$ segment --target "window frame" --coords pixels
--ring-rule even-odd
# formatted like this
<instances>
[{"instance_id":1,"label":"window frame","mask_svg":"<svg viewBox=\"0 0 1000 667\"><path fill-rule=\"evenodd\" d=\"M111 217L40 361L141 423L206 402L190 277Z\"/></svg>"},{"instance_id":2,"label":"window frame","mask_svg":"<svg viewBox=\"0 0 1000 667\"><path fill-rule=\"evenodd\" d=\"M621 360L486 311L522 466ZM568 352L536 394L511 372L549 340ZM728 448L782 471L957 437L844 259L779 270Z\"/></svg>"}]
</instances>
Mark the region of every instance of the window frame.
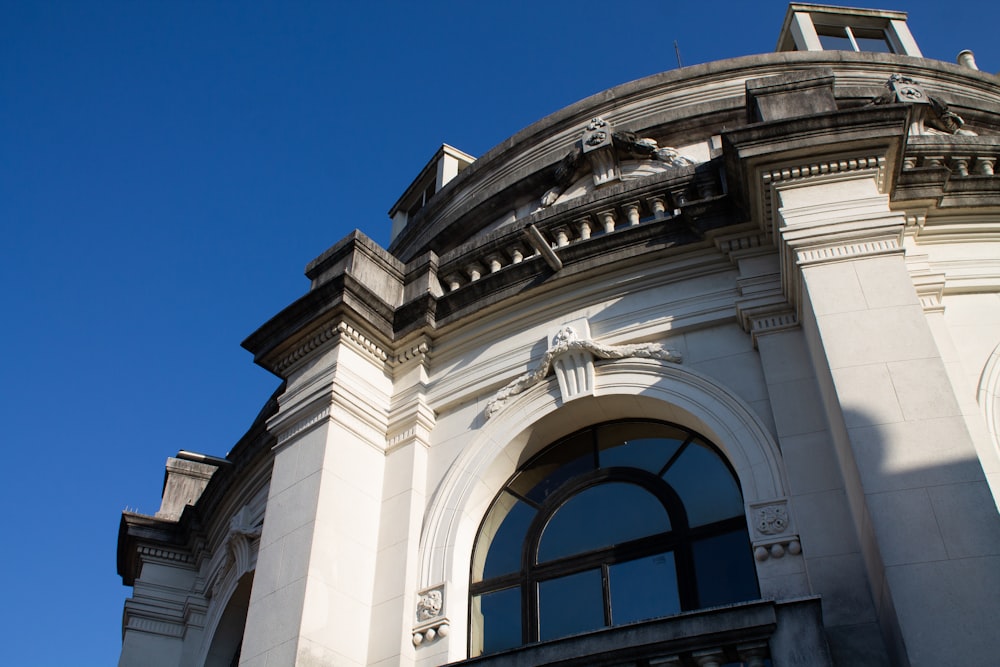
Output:
<instances>
[{"instance_id":1,"label":"window frame","mask_svg":"<svg viewBox=\"0 0 1000 667\"><path fill-rule=\"evenodd\" d=\"M866 26L862 25L853 25L845 23L814 23L814 28L821 45L823 37L847 38L853 52L884 53L896 54L898 48L891 37L889 32L885 26L879 25ZM878 51L860 48L854 31L868 31L880 34L882 43L886 46L887 51ZM822 50L847 50L834 48L829 49L824 45ZM862 36L862 39L878 40L878 38ZM837 30L843 31L843 35L831 34Z\"/></svg>"},{"instance_id":2,"label":"window frame","mask_svg":"<svg viewBox=\"0 0 1000 667\"><path fill-rule=\"evenodd\" d=\"M694 546L702 540L742 531L747 539L747 557L752 563L752 550L746 518L744 513L690 528L683 500L664 477L690 446L704 446L710 449L732 478L742 498L742 488L730 462L715 445L693 430L673 423L648 419L622 419L594 424L560 438L533 456L512 475L496 495L479 526L470 568L468 652L471 656L474 641L473 618L476 597L518 588L520 601L521 646L542 641L539 590L540 584L600 568L604 627L615 627L610 581L610 569L615 565L667 553L672 554L680 612L703 608L698 591ZM546 525L565 504L587 490L608 483L627 483L640 487L659 501L669 517L670 530L545 561L538 562L538 553ZM686 437L656 474L639 468L617 466L600 468L601 429L617 424L642 424L679 430ZM481 535L495 507L505 493L536 510L521 541L520 570L476 580L475 566L478 548L486 548L487 556L494 543L480 544ZM519 474L529 470L551 452L589 432L589 448L593 455L592 469L568 478L539 503L511 489ZM572 464L570 459L548 474ZM759 585L755 575L753 583L759 594ZM663 437L651 433L649 437ZM485 569L485 555L481 561Z\"/></svg>"}]
</instances>

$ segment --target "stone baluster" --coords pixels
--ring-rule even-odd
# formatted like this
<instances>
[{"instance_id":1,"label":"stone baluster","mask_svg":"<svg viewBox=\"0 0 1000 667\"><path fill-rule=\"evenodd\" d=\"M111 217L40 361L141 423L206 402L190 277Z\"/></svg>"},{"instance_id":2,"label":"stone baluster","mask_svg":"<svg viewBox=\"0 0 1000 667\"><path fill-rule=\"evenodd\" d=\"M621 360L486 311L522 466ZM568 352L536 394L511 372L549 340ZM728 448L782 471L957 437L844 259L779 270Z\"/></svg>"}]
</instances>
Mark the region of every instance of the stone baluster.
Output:
<instances>
[{"instance_id":1,"label":"stone baluster","mask_svg":"<svg viewBox=\"0 0 1000 667\"><path fill-rule=\"evenodd\" d=\"M556 240L556 246L561 248L566 246L570 243L569 230L566 226L560 226L552 230Z\"/></svg>"},{"instance_id":2,"label":"stone baluster","mask_svg":"<svg viewBox=\"0 0 1000 667\"><path fill-rule=\"evenodd\" d=\"M944 162L945 160L944 156L925 156L923 159L923 166L926 167L938 168L944 166Z\"/></svg>"},{"instance_id":3,"label":"stone baluster","mask_svg":"<svg viewBox=\"0 0 1000 667\"><path fill-rule=\"evenodd\" d=\"M615 231L616 222L613 210L608 210L597 213L603 225L605 234Z\"/></svg>"},{"instance_id":4,"label":"stone baluster","mask_svg":"<svg viewBox=\"0 0 1000 667\"><path fill-rule=\"evenodd\" d=\"M653 213L654 219L663 219L666 215L666 202L664 196L656 196L648 199L647 202Z\"/></svg>"},{"instance_id":5,"label":"stone baluster","mask_svg":"<svg viewBox=\"0 0 1000 667\"><path fill-rule=\"evenodd\" d=\"M523 250L521 246L517 245L510 248L510 253L512 264L518 264L522 262L524 258Z\"/></svg>"},{"instance_id":6,"label":"stone baluster","mask_svg":"<svg viewBox=\"0 0 1000 667\"><path fill-rule=\"evenodd\" d=\"M580 240L587 240L591 238L592 230L592 226L589 218L585 217L576 221L579 232Z\"/></svg>"},{"instance_id":7,"label":"stone baluster","mask_svg":"<svg viewBox=\"0 0 1000 667\"><path fill-rule=\"evenodd\" d=\"M950 160L953 172L960 177L965 177L969 176L969 164L970 158L966 156L953 156Z\"/></svg>"},{"instance_id":8,"label":"stone baluster","mask_svg":"<svg viewBox=\"0 0 1000 667\"><path fill-rule=\"evenodd\" d=\"M990 157L977 157L974 164L974 172L978 175L989 176L993 176L996 158Z\"/></svg>"},{"instance_id":9,"label":"stone baluster","mask_svg":"<svg viewBox=\"0 0 1000 667\"><path fill-rule=\"evenodd\" d=\"M485 259L489 267L490 273L495 273L501 269L503 265L502 264L501 257L499 253L490 253Z\"/></svg>"},{"instance_id":10,"label":"stone baluster","mask_svg":"<svg viewBox=\"0 0 1000 667\"><path fill-rule=\"evenodd\" d=\"M682 206L688 203L689 200L686 185L682 185L671 190L671 194L676 206Z\"/></svg>"},{"instance_id":11,"label":"stone baluster","mask_svg":"<svg viewBox=\"0 0 1000 667\"><path fill-rule=\"evenodd\" d=\"M475 262L466 267L466 271L469 277L472 282L479 280L481 276L483 271L483 267L479 263Z\"/></svg>"},{"instance_id":12,"label":"stone baluster","mask_svg":"<svg viewBox=\"0 0 1000 667\"><path fill-rule=\"evenodd\" d=\"M640 216L640 210L638 202L634 203L630 203L623 206L630 226L634 226L639 224Z\"/></svg>"},{"instance_id":13,"label":"stone baluster","mask_svg":"<svg viewBox=\"0 0 1000 667\"><path fill-rule=\"evenodd\" d=\"M457 273L451 273L445 277L445 281L450 291L454 291L461 287L461 276Z\"/></svg>"}]
</instances>

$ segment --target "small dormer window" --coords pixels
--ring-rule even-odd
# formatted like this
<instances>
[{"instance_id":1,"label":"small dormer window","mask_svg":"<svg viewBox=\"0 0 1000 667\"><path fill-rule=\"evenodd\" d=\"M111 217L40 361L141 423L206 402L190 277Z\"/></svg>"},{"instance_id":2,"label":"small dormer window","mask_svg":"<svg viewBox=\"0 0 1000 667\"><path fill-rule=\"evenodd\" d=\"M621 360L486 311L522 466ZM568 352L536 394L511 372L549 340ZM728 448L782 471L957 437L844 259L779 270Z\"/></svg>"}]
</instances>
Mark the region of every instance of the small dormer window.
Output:
<instances>
[{"instance_id":1,"label":"small dormer window","mask_svg":"<svg viewBox=\"0 0 1000 667\"><path fill-rule=\"evenodd\" d=\"M907 26L905 12L870 9L860 9L801 3L790 3L776 51L861 51L896 54L923 57Z\"/></svg>"},{"instance_id":2,"label":"small dormer window","mask_svg":"<svg viewBox=\"0 0 1000 667\"><path fill-rule=\"evenodd\" d=\"M389 212L392 223L391 240L395 238L406 226L448 182L454 178L474 161L474 157L445 144L437 151Z\"/></svg>"}]
</instances>

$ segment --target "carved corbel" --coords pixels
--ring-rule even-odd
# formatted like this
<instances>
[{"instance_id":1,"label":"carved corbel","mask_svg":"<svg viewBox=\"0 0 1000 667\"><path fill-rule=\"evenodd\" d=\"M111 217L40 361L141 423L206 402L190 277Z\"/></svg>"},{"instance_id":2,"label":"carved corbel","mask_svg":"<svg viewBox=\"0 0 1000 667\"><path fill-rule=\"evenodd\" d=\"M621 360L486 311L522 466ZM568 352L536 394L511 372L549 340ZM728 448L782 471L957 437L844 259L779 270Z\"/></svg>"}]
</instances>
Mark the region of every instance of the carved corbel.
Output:
<instances>
[{"instance_id":1,"label":"carved corbel","mask_svg":"<svg viewBox=\"0 0 1000 667\"><path fill-rule=\"evenodd\" d=\"M414 646L420 646L441 637L447 636L450 631L450 623L446 615L445 598L446 589L445 584L441 584L418 591L415 617L416 623L413 628L412 639Z\"/></svg>"},{"instance_id":2,"label":"carved corbel","mask_svg":"<svg viewBox=\"0 0 1000 667\"><path fill-rule=\"evenodd\" d=\"M797 555L801 553L801 545L788 506L787 498L749 504L750 520L753 537L754 558L760 563L772 558L782 558L786 554Z\"/></svg>"}]
</instances>

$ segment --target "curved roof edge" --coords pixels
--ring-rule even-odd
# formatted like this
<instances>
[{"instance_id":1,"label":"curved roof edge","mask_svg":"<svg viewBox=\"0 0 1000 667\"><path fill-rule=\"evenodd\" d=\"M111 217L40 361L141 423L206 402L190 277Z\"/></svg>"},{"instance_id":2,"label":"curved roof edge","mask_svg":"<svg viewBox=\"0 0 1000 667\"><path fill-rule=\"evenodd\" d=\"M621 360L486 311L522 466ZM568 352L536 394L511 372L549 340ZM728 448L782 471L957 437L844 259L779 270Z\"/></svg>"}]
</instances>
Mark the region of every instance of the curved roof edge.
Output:
<instances>
[{"instance_id":1,"label":"curved roof edge","mask_svg":"<svg viewBox=\"0 0 1000 667\"><path fill-rule=\"evenodd\" d=\"M439 255L479 233L491 223L497 197L509 198L518 185L537 189L578 138L581 127L591 118L599 115L625 130L638 131L678 123L691 115L743 109L746 80L801 68L831 67L839 74L853 73L849 80L837 84L869 87L873 93L895 69L907 73L932 86L946 82L955 88L979 88L982 93L994 96L1000 92L1000 79L992 75L942 61L878 53L835 51L811 52L802 51L761 54L722 60L666 71L619 85L581 100L535 122L493 147L438 192L413 221L402 230L388 248L391 253L405 262L431 249Z\"/></svg>"}]
</instances>

